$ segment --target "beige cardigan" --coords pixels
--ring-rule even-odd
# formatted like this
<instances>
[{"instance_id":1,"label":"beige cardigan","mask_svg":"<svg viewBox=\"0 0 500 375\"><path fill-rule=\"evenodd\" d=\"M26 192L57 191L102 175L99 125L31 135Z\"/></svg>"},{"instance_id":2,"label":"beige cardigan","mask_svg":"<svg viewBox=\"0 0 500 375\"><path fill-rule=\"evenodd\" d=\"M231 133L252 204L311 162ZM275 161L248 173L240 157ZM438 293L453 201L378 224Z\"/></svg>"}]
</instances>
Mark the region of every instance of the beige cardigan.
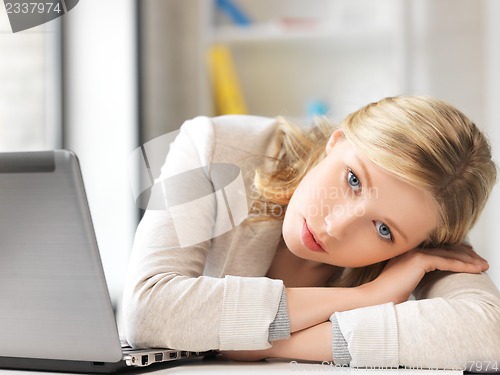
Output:
<instances>
[{"instance_id":1,"label":"beige cardigan","mask_svg":"<svg viewBox=\"0 0 500 375\"><path fill-rule=\"evenodd\" d=\"M216 229L227 224L227 215L220 211L220 206L227 203L227 196L219 194L214 199L200 199L191 211L189 204L162 210L147 210L137 229L124 296L124 323L128 341L135 347L157 346L196 351L211 349L261 349L269 347L269 325L276 317L284 282L265 278L281 236L281 222L276 221L237 225L230 231ZM461 368L468 361L500 361L500 294L487 275L453 274L435 272L426 276L415 293L416 301L367 307L335 314L352 359L351 366L399 366ZM263 160L262 155L272 155L276 120L268 118L235 115L213 118L199 117L185 123L170 150L159 181L183 172L218 163L233 163L241 168L248 204L251 197L250 185L255 166ZM202 242L181 247L180 233L186 231L198 235ZM210 179L196 178L185 188L199 190L211 184Z\"/></svg>"}]
</instances>

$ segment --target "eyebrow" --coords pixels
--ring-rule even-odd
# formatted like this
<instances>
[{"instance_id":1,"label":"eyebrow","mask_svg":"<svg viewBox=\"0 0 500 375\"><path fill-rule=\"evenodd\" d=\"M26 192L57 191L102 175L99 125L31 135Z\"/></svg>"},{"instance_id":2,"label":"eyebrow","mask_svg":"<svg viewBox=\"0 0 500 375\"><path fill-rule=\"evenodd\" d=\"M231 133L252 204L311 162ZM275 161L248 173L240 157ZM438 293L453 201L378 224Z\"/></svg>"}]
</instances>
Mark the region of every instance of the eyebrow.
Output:
<instances>
[{"instance_id":1,"label":"eyebrow","mask_svg":"<svg viewBox=\"0 0 500 375\"><path fill-rule=\"evenodd\" d=\"M359 158L356 154L355 156L356 160L360 166L365 177L367 182L367 187L370 188L372 187L372 183L370 175L366 166ZM405 241L408 242L408 238L405 234L399 227L395 225L395 223L391 220L387 218L383 218L383 222L387 224L388 224L391 229L394 228Z\"/></svg>"},{"instance_id":2,"label":"eyebrow","mask_svg":"<svg viewBox=\"0 0 500 375\"><path fill-rule=\"evenodd\" d=\"M359 158L357 155L354 155L356 160L361 167L362 170L367 182L366 186L370 189L372 185L371 178L365 165Z\"/></svg>"}]
</instances>

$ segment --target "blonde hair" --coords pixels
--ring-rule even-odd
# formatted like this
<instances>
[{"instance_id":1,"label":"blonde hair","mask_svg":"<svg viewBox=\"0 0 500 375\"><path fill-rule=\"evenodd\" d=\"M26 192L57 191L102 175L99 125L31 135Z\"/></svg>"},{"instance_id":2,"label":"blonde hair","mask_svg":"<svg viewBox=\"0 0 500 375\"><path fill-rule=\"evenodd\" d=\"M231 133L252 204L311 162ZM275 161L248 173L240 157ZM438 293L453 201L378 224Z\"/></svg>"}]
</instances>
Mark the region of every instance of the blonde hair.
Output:
<instances>
[{"instance_id":1,"label":"blonde hair","mask_svg":"<svg viewBox=\"0 0 500 375\"><path fill-rule=\"evenodd\" d=\"M463 113L444 101L422 96L400 96L387 98L370 104L347 116L340 124L346 138L374 164L394 174L403 180L429 193L434 198L438 212L438 224L421 246L430 247L441 247L454 245L462 242L469 231L476 222L496 181L496 167L491 157L490 145L481 131ZM271 168L263 168L257 171L254 180L254 188L258 193L252 207L261 213L259 219L282 219L284 215L274 215L278 212L283 213L295 189L305 175L324 155L326 143L334 129L333 125L324 120L318 122L311 128L298 127L280 118L277 133L277 153ZM336 285L355 286L374 279L383 269L385 262L347 271Z\"/></svg>"},{"instance_id":2,"label":"blonde hair","mask_svg":"<svg viewBox=\"0 0 500 375\"><path fill-rule=\"evenodd\" d=\"M253 220L283 219L289 200L300 182L313 166L324 157L326 144L333 130L333 125L322 118L315 118L312 127L300 127L288 121L284 118L279 117L275 140L277 152L273 160L267 160L267 164L256 171L253 183L254 197L251 209Z\"/></svg>"},{"instance_id":3,"label":"blonde hair","mask_svg":"<svg viewBox=\"0 0 500 375\"><path fill-rule=\"evenodd\" d=\"M450 246L462 242L469 231L477 221L496 180L496 167L492 159L490 145L481 131L461 112L446 102L426 97L395 97L382 100L371 104L348 116L341 124L345 135L371 162L396 175L405 181L430 193L438 207L439 222L436 228L421 246L433 247Z\"/></svg>"}]
</instances>

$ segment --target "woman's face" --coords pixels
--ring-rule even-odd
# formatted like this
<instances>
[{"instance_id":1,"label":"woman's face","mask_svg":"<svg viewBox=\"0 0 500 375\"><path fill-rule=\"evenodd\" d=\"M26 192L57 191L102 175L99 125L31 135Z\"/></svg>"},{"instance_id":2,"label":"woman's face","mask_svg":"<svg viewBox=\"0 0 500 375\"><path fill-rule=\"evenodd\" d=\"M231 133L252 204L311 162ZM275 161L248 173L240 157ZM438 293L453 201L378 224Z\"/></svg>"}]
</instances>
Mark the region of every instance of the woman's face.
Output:
<instances>
[{"instance_id":1,"label":"woman's face","mask_svg":"<svg viewBox=\"0 0 500 375\"><path fill-rule=\"evenodd\" d=\"M357 151L351 143L343 137L342 131L338 130L332 135L327 146L327 155L318 165L309 172L296 189L288 206L283 225L283 236L290 251L300 258L345 267L358 267L376 263L394 257L419 245L437 225L436 207L431 198L427 193L403 181L394 175L373 164Z\"/></svg>"}]
</instances>

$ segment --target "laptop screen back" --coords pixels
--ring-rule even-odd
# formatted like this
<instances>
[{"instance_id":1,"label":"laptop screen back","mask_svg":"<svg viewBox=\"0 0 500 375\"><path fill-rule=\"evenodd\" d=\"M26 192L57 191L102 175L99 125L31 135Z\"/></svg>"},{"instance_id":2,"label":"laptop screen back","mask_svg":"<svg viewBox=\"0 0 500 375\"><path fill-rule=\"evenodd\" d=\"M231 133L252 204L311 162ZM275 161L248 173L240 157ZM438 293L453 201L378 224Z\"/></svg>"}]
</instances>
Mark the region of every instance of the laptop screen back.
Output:
<instances>
[{"instance_id":1,"label":"laptop screen back","mask_svg":"<svg viewBox=\"0 0 500 375\"><path fill-rule=\"evenodd\" d=\"M111 362L119 361L122 356L117 329L100 259L79 167L76 156L69 151L59 150L46 152L0 153L0 356Z\"/></svg>"}]
</instances>

